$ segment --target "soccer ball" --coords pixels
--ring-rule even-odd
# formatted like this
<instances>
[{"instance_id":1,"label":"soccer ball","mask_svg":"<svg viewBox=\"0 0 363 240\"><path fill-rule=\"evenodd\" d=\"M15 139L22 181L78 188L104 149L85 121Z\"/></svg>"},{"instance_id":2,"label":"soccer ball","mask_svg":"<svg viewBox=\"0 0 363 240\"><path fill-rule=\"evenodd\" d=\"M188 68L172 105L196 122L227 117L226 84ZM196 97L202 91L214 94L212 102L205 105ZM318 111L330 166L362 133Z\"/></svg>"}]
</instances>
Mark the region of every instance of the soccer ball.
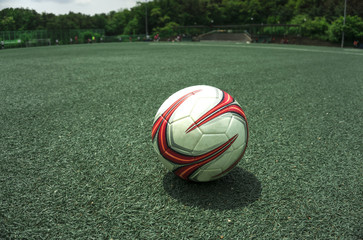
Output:
<instances>
[{"instance_id":1,"label":"soccer ball","mask_svg":"<svg viewBox=\"0 0 363 240\"><path fill-rule=\"evenodd\" d=\"M154 148L163 164L171 171L182 179L200 182L205 182L215 180L225 175L232 169L233 169L243 156L247 146L248 136L248 126L246 117L244 112L238 103L227 93L217 88L203 85L199 85L186 88L179 91L170 96L161 106L155 116L152 129L152 140Z\"/></svg>"}]
</instances>

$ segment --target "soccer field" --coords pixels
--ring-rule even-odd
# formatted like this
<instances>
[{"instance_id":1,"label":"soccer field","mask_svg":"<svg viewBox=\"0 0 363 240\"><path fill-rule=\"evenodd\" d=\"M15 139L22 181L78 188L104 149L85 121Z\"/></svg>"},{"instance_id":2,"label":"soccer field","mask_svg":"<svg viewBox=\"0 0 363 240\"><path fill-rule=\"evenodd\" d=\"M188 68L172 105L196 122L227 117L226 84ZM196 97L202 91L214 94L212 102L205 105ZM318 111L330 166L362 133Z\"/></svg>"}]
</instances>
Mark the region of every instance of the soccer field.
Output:
<instances>
[{"instance_id":1,"label":"soccer field","mask_svg":"<svg viewBox=\"0 0 363 240\"><path fill-rule=\"evenodd\" d=\"M0 51L0 239L327 239L363 239L363 212L362 206L363 186L362 175L363 143L363 51L356 50L299 46L222 43L132 43L56 46ZM155 113L168 96L182 88L200 84L211 85L230 93L241 105L248 119L250 137L245 155L233 171L217 181L206 183L186 182L168 172L158 159L151 143L151 129Z\"/></svg>"}]
</instances>

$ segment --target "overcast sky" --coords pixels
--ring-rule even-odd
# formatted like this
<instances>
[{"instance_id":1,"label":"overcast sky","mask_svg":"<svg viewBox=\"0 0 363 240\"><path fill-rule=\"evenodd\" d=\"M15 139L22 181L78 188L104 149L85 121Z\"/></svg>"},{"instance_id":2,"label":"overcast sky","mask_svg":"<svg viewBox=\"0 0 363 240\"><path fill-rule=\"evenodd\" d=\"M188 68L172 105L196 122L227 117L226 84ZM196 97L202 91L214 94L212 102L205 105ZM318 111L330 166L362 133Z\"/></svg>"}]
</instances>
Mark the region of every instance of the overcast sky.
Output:
<instances>
[{"instance_id":1,"label":"overcast sky","mask_svg":"<svg viewBox=\"0 0 363 240\"><path fill-rule=\"evenodd\" d=\"M6 8L12 7L13 8L26 8L33 9L40 13L44 12L58 14L64 14L70 11L78 13L79 12L86 14L91 15L98 13L108 13L111 11L116 11L120 9L130 8L136 6L137 2L145 2L145 0L0 0L0 10Z\"/></svg>"}]
</instances>

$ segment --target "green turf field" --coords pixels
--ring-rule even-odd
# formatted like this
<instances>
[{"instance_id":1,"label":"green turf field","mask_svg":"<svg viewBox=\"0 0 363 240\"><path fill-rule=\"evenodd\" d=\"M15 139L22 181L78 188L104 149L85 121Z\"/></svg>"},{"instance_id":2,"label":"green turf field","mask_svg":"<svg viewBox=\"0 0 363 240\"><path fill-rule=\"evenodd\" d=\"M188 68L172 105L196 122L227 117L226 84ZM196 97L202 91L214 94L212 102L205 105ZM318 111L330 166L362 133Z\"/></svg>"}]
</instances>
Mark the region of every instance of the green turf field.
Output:
<instances>
[{"instance_id":1,"label":"green turf field","mask_svg":"<svg viewBox=\"0 0 363 240\"><path fill-rule=\"evenodd\" d=\"M0 239L258 239L363 239L362 183L363 135L363 52L331 48L273 45L247 45L232 43L123 43L0 50ZM203 184L185 182L167 171L158 160L151 143L151 126L157 109L169 95L185 87L199 84L207 84L223 89L235 97L246 113L250 130L249 145L243 159L229 175L217 181Z\"/></svg>"}]
</instances>

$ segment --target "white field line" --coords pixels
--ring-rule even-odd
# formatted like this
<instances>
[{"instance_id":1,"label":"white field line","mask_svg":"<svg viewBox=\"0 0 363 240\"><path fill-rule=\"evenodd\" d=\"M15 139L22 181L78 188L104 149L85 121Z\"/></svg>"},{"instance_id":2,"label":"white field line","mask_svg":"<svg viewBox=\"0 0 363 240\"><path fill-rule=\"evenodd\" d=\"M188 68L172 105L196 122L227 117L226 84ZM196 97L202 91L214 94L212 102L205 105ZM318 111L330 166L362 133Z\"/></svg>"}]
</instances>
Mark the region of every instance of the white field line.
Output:
<instances>
[{"instance_id":1,"label":"white field line","mask_svg":"<svg viewBox=\"0 0 363 240\"><path fill-rule=\"evenodd\" d=\"M309 49L290 47L268 46L260 46L253 44L248 44L236 43L235 45L229 44L218 44L198 43L150 43L150 45L157 46L181 46L202 47L221 47L242 48L249 48L262 49L283 50L291 51L310 52L320 53L339 54L350 55L363 56L363 50L362 53L358 52L354 52L354 50L350 49L340 49L336 51L324 50L313 49ZM355 50L358 51L362 51L360 50Z\"/></svg>"}]
</instances>

